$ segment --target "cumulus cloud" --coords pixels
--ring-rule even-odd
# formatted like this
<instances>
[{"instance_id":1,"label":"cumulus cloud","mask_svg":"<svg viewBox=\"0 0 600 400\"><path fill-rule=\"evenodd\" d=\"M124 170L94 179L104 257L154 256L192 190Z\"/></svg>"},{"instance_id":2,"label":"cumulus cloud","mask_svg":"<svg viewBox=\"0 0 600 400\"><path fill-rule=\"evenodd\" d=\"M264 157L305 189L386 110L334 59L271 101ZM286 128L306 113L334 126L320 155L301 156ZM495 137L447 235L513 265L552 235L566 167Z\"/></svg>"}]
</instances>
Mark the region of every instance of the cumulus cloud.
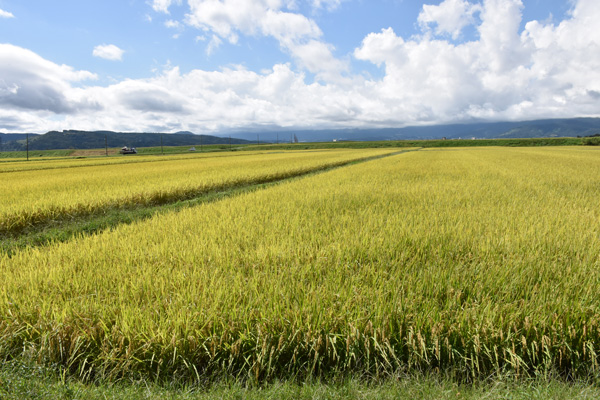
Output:
<instances>
[{"instance_id":1,"label":"cumulus cloud","mask_svg":"<svg viewBox=\"0 0 600 400\"><path fill-rule=\"evenodd\" d=\"M317 40L311 40L305 43L295 43L290 46L293 56L301 67L311 72L317 73L319 77L327 81L334 82L340 80L340 72L347 70L347 64L332 55L333 46Z\"/></svg>"},{"instance_id":2,"label":"cumulus cloud","mask_svg":"<svg viewBox=\"0 0 600 400\"><path fill-rule=\"evenodd\" d=\"M178 21L172 20L168 20L163 24L168 28L173 29L177 31L177 33L173 34L171 38L178 39L183 31L184 31L184 27L182 23Z\"/></svg>"},{"instance_id":3,"label":"cumulus cloud","mask_svg":"<svg viewBox=\"0 0 600 400\"><path fill-rule=\"evenodd\" d=\"M165 23L165 27L175 29L181 29L182 27L181 23L179 21L171 20L167 20Z\"/></svg>"},{"instance_id":4,"label":"cumulus cloud","mask_svg":"<svg viewBox=\"0 0 600 400\"><path fill-rule=\"evenodd\" d=\"M113 61L121 61L125 51L116 46L111 44L112 45L99 45L94 48L93 52L93 56Z\"/></svg>"},{"instance_id":5,"label":"cumulus cloud","mask_svg":"<svg viewBox=\"0 0 600 400\"><path fill-rule=\"evenodd\" d=\"M184 112L185 106L185 101L184 97L170 91L169 88L162 85L156 84L151 81L141 81L129 80L110 87L111 97L115 98L117 104L121 105L124 109L140 111L146 113L158 112L163 113L179 113Z\"/></svg>"},{"instance_id":6,"label":"cumulus cloud","mask_svg":"<svg viewBox=\"0 0 600 400\"><path fill-rule=\"evenodd\" d=\"M77 90L72 87L72 83L98 78L95 74L85 71L77 71L70 67L63 65L58 65L44 59L31 51L15 46L7 44L0 44L0 104L4 108L10 109L43 110L59 113L69 113L81 108L88 108L92 105L76 95Z\"/></svg>"},{"instance_id":7,"label":"cumulus cloud","mask_svg":"<svg viewBox=\"0 0 600 400\"><path fill-rule=\"evenodd\" d=\"M214 51L216 42L215 37L223 39L233 44L238 42L240 34L256 36L269 36L275 38L283 49L291 54L298 62L300 66L305 68L323 78L330 78L335 74L340 74L348 69L347 64L333 56L334 47L321 40L323 33L314 21L299 13L289 12L293 8L291 4L287 4L287 8L280 0L257 0L253 1L231 0L188 0L190 11L186 17L186 23L201 30L212 32L214 36L207 50L209 52ZM316 1L315 5L327 4L332 5L339 1Z\"/></svg>"},{"instance_id":8,"label":"cumulus cloud","mask_svg":"<svg viewBox=\"0 0 600 400\"><path fill-rule=\"evenodd\" d=\"M169 14L169 9L172 4L181 4L181 0L153 0L152 2L152 6L155 11L164 13Z\"/></svg>"},{"instance_id":9,"label":"cumulus cloud","mask_svg":"<svg viewBox=\"0 0 600 400\"><path fill-rule=\"evenodd\" d=\"M438 6L460 8L459 18L450 17L450 22L444 22L436 13L441 9L423 9L420 20L434 21L438 24L433 37L426 36L407 39L397 36L391 28L368 35L354 53L356 58L385 66L385 78L372 82L373 96L381 102L381 108L405 113L407 122L429 121L433 122L477 119L528 119L540 117L561 117L579 115L600 115L600 103L588 93L599 90L600 82L600 31L594 28L593 21L600 17L600 9L593 0L578 0L570 17L557 26L537 21L527 22L524 31L519 32L523 6L521 0L484 0L479 9L481 21L477 26L479 40L455 45L443 39L444 35L457 35L476 4L467 4L463 1L446 0Z\"/></svg>"},{"instance_id":10,"label":"cumulus cloud","mask_svg":"<svg viewBox=\"0 0 600 400\"><path fill-rule=\"evenodd\" d=\"M215 35L213 35L208 44L206 48L206 52L209 56L213 54L213 53L222 43L222 41L219 36Z\"/></svg>"},{"instance_id":11,"label":"cumulus cloud","mask_svg":"<svg viewBox=\"0 0 600 400\"><path fill-rule=\"evenodd\" d=\"M436 25L435 34L447 34L451 35L453 39L457 39L462 31L465 27L474 23L474 14L481 11L481 4L472 4L466 0L445 0L438 5L424 5L421 12L418 17L418 21L421 27L428 32L431 23Z\"/></svg>"},{"instance_id":12,"label":"cumulus cloud","mask_svg":"<svg viewBox=\"0 0 600 400\"><path fill-rule=\"evenodd\" d=\"M0 10L0 18L14 18L14 15L10 12L5 11L1 9Z\"/></svg>"}]
</instances>

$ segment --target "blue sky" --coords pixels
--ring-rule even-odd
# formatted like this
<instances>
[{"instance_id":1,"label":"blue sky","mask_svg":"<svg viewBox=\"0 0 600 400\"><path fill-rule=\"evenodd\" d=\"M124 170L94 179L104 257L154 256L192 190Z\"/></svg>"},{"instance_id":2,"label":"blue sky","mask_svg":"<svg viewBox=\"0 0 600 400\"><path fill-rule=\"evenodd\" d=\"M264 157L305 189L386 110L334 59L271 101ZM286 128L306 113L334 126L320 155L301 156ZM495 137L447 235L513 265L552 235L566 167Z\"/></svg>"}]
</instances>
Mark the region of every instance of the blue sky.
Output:
<instances>
[{"instance_id":1,"label":"blue sky","mask_svg":"<svg viewBox=\"0 0 600 400\"><path fill-rule=\"evenodd\" d=\"M52 129L98 129L160 131L191 130L198 133L220 133L237 129L383 127L491 120L515 120L600 115L600 35L595 23L600 19L600 4L595 0L448 0L424 1L402 0L113 0L66 0L55 2L36 0L0 0L0 132L45 132Z\"/></svg>"}]
</instances>

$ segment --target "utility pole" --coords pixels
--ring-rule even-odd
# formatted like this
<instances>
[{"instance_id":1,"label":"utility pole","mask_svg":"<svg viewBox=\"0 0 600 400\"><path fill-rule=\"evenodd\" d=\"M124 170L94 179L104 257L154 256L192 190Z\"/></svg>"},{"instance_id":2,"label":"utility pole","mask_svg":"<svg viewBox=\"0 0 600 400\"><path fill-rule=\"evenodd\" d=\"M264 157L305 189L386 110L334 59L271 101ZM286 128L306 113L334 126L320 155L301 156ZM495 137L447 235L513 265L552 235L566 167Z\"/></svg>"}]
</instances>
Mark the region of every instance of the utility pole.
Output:
<instances>
[{"instance_id":1,"label":"utility pole","mask_svg":"<svg viewBox=\"0 0 600 400\"><path fill-rule=\"evenodd\" d=\"M279 140L279 136L277 132L277 139L276 143L278 144Z\"/></svg>"}]
</instances>

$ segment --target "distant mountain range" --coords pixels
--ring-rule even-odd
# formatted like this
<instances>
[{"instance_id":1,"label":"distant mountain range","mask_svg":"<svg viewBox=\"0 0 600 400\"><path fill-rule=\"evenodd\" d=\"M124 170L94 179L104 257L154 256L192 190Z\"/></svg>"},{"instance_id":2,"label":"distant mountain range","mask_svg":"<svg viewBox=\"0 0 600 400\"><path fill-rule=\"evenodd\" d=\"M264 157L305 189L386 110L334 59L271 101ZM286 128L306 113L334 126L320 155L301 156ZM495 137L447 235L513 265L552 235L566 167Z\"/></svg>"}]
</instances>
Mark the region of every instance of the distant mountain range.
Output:
<instances>
[{"instance_id":1,"label":"distant mountain range","mask_svg":"<svg viewBox=\"0 0 600 400\"><path fill-rule=\"evenodd\" d=\"M441 139L460 139L524 138L592 136L600 134L600 118L575 118L573 119L555 119L515 122L476 123L394 128L372 129L335 129L317 130L273 129L251 130L231 132L231 138L221 136L199 135L186 131L174 133L135 133L104 131L90 131L68 130L60 132L52 131L42 135L29 133L29 150L65 149L88 149L108 147L152 147L161 145L161 139L164 146L196 146L202 144L244 144L260 142L291 142L297 137L300 142L345 141L406 140ZM26 133L0 134L0 151L25 150Z\"/></svg>"},{"instance_id":2,"label":"distant mountain range","mask_svg":"<svg viewBox=\"0 0 600 400\"><path fill-rule=\"evenodd\" d=\"M29 134L29 150L69 149L94 149L107 147L120 147L124 146L135 147L152 147L161 146L161 141L163 146L192 146L216 144L247 144L252 142L243 139L205 135L197 135L186 131L169 134L165 133L133 133L106 131L90 131L66 130L61 132L51 131L41 135L21 133L17 134L0 134L1 147L0 151L10 151L17 150L21 151L26 149L26 138Z\"/></svg>"},{"instance_id":3,"label":"distant mountain range","mask_svg":"<svg viewBox=\"0 0 600 400\"><path fill-rule=\"evenodd\" d=\"M290 142L295 134L300 142L331 141L333 140L344 141L404 140L451 139L467 139L520 138L568 137L587 136L600 134L600 118L576 118L572 119L554 119L517 122L505 122L458 124L427 126L417 126L398 128L368 129L310 130L276 130L260 131L260 140L274 142L278 140L282 142ZM256 142L257 130L231 132L237 137Z\"/></svg>"}]
</instances>

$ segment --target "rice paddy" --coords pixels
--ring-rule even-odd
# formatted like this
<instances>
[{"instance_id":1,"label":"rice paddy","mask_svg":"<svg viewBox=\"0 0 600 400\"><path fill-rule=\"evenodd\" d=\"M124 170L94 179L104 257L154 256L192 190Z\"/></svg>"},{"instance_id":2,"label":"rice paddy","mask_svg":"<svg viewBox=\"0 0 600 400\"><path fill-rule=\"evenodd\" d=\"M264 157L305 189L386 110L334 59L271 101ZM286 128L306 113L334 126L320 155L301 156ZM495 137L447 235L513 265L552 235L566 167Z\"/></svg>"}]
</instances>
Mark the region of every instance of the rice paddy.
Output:
<instances>
[{"instance_id":1,"label":"rice paddy","mask_svg":"<svg viewBox=\"0 0 600 400\"><path fill-rule=\"evenodd\" d=\"M597 202L600 192L600 151L593 148L592 147L431 149L393 154L284 182L268 188L158 216L97 234L41 247L26 249L0 257L0 358L26 358L45 365L59 365L82 380L134 378L169 379L175 376L191 382L211 381L226 376L250 382L355 374L376 378L412 371L443 371L461 381L477 381L494 374L527 377L558 375L574 379L598 376L600 323L600 213ZM263 177L386 154L382 151L348 150L341 152L283 153L276 155L249 155L227 166L214 159L208 162L216 173L185 173L196 165L179 159L140 167L140 185L126 191L93 185L85 200L59 195L73 185L53 183L59 189L51 202L36 203L32 210L93 204L94 191L114 193L99 201L113 205L124 199L139 198L139 190L148 186L171 191L202 175L195 186L212 187L250 182ZM113 165L95 166L94 182L119 180ZM3 196L3 217L29 210ZM44 175L67 182L84 181L66 168L64 175ZM155 179L142 180L142 175L156 172ZM175 182L165 189L165 179Z\"/></svg>"},{"instance_id":2,"label":"rice paddy","mask_svg":"<svg viewBox=\"0 0 600 400\"><path fill-rule=\"evenodd\" d=\"M152 205L196 196L200 194L229 187L272 181L354 161L362 157L372 157L392 152L388 150L369 149L360 154L346 150L294 153L248 153L241 156L203 156L191 158L159 159L152 157L121 159L108 159L100 161L90 160L49 161L35 164L36 170L11 170L15 166L10 164L1 166L0 171L8 171L1 175L4 188L0 204L0 233L20 230L31 225L55 218L84 215L112 208L133 205Z\"/></svg>"}]
</instances>

